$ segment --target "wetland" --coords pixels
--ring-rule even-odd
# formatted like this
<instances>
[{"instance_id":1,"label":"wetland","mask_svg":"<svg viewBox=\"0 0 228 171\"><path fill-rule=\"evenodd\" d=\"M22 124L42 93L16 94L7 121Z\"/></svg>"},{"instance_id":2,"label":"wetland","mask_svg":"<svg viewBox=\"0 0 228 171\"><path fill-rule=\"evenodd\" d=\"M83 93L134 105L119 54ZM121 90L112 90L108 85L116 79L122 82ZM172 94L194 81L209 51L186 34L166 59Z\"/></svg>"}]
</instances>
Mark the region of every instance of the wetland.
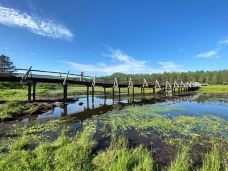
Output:
<instances>
[{"instance_id":1,"label":"wetland","mask_svg":"<svg viewBox=\"0 0 228 171\"><path fill-rule=\"evenodd\" d=\"M106 99L101 95L87 98L82 96L64 105L60 103L55 105L51 110L30 115L23 115L15 120L1 122L0 159L0 166L1 170L124 170L219 170L226 170L228 159L228 94L224 93L192 93L190 94L181 94L170 97L154 96L150 94L141 95L137 95L133 98L125 95L117 96L114 99L108 96Z\"/></svg>"}]
</instances>

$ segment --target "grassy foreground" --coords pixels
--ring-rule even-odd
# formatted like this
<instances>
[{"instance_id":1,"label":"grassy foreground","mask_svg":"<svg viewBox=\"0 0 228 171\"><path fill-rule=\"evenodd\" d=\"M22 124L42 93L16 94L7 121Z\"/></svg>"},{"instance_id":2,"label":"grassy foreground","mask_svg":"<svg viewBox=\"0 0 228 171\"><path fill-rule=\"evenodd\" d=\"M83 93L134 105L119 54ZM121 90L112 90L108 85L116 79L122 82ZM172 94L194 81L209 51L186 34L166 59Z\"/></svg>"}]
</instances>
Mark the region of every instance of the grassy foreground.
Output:
<instances>
[{"instance_id":1,"label":"grassy foreground","mask_svg":"<svg viewBox=\"0 0 228 171\"><path fill-rule=\"evenodd\" d=\"M31 170L35 171L46 170L74 170L83 171L100 170L104 171L108 170L113 171L125 171L129 170L136 171L147 171L160 170L154 161L153 156L151 151L141 145L134 148L130 147L126 139L123 138L113 139L110 145L107 149L94 154L92 152L96 146L96 142L93 138L93 133L86 127L83 132L79 134L76 138L67 138L63 132L57 140L51 143L41 142L37 145L36 149L32 150L32 143L35 140L24 136L10 144L7 153L2 147L0 154L0 170L5 171L17 170L20 171ZM171 163L167 170L172 171L185 171L190 170L189 164L190 164L189 154L190 146L183 146ZM203 166L196 170L209 171L207 170L218 171L221 169L221 158L218 149L214 146L210 152L204 154L203 161L202 160Z\"/></svg>"},{"instance_id":2,"label":"grassy foreground","mask_svg":"<svg viewBox=\"0 0 228 171\"><path fill-rule=\"evenodd\" d=\"M208 86L202 86L199 90L199 92L206 93L228 93L228 85L210 85Z\"/></svg>"},{"instance_id":3,"label":"grassy foreground","mask_svg":"<svg viewBox=\"0 0 228 171\"><path fill-rule=\"evenodd\" d=\"M176 109L168 107L164 108L144 106L142 107L128 107L120 112L113 112L106 115L95 116L84 123L84 128L74 136L69 136L72 131L71 124L76 121L64 120L53 120L31 126L28 126L14 130L4 137L0 138L0 170L8 171L15 170L72 170L85 171L83 170L116 171L124 171L128 170L137 171L152 171L156 170L183 171L193 170L210 171L217 171L224 170L227 166L227 150L228 136L227 132L228 126L227 121L221 118L209 116L204 117L186 116L179 116L172 118L165 115L158 115L157 112L168 112ZM163 165L159 160L161 156L161 150L167 150L175 148L178 150L173 153L169 153L171 160L167 165ZM134 138L149 138L148 142L142 142L134 145L128 140L132 139L127 134L134 131ZM200 159L194 160L194 154L200 155ZM201 161L198 165L196 162ZM159 143L155 142L159 139Z\"/></svg>"}]
</instances>

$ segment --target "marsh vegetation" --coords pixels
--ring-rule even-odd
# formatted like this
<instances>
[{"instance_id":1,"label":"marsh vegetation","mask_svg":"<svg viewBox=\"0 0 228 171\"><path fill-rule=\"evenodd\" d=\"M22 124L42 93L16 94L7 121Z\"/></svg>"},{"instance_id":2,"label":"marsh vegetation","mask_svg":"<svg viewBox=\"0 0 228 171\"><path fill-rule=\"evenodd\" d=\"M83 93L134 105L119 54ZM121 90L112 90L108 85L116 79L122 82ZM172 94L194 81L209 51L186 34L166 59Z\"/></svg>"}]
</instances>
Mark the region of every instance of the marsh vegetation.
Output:
<instances>
[{"instance_id":1,"label":"marsh vegetation","mask_svg":"<svg viewBox=\"0 0 228 171\"><path fill-rule=\"evenodd\" d=\"M0 166L1 170L124 170L168 170L172 171L185 170L210 170L217 171L227 169L228 125L227 120L222 117L209 115L195 116L188 116L184 115L185 110L181 108L183 115L174 116L169 114L175 113L176 108L171 106L157 106L145 105L143 106L134 106L126 107L119 111L115 110L103 115L97 115L84 121L82 127L73 127L76 121L74 118L68 119L61 118L19 128L11 131L1 138Z\"/></svg>"},{"instance_id":2,"label":"marsh vegetation","mask_svg":"<svg viewBox=\"0 0 228 171\"><path fill-rule=\"evenodd\" d=\"M0 144L0 170L92 170L118 170L122 171L129 170L139 171L144 170L149 171L158 170L182 171L187 170L218 171L227 169L228 136L227 107L227 97L224 93L223 96L216 94L206 94L201 96L196 96L197 100L193 98L194 102L184 102L180 101L172 102L165 102L153 105L140 103L140 105L133 103L129 106L118 108L113 107L105 113L101 110L102 115L98 112L97 114L80 117L76 114L71 116L68 112L64 113L64 117L61 117L63 109L54 110L50 113L47 113L47 119L42 120L35 119L25 123L23 127L16 127L1 133ZM44 103L26 103L26 97L27 89L22 87L14 89L9 89L1 91L0 95L2 103L0 106L0 118L7 123L9 118L26 114L30 115L37 112L41 113L54 107L53 104L47 105ZM45 98L59 98L62 94L62 86L57 86L39 85L37 91L40 99ZM85 99L74 104L70 104L65 108L73 113L77 110L85 110L86 104ZM201 92L227 92L227 86L210 86L200 89ZM86 91L86 87L72 87L69 88L69 95L75 97L76 91L78 96ZM58 119L49 119L56 112L60 112ZM113 105L115 101L108 99L106 105ZM97 93L103 94L103 89L96 88ZM126 100L121 100L115 105L124 104ZM101 99L97 98L94 103L98 103ZM128 89L120 91L126 93ZM21 122L20 118L19 120L12 123ZM138 88L135 93L140 92ZM94 104L99 107L101 104Z\"/></svg>"}]
</instances>

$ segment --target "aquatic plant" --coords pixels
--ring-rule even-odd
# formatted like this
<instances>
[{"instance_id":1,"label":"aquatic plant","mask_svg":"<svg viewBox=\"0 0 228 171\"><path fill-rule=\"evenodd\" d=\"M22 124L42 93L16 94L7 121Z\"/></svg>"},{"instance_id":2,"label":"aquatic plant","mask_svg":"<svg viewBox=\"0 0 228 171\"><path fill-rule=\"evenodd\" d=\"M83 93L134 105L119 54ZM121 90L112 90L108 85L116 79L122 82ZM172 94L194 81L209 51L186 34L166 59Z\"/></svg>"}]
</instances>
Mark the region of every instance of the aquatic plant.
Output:
<instances>
[{"instance_id":1,"label":"aquatic plant","mask_svg":"<svg viewBox=\"0 0 228 171\"><path fill-rule=\"evenodd\" d=\"M184 170L194 169L209 170L224 169L226 161L225 157L228 142L227 121L217 116L206 116L201 117L195 116L182 116L170 117L165 114L161 115L157 114L160 110L167 112L177 110L173 108L157 107L154 109L150 106L146 105L142 106L128 107L120 111L116 111L110 112L105 115L94 116L93 118L83 122L83 130L78 132L75 137L71 138L67 136L70 129L66 126L73 122L73 117L71 122L57 119L17 129L8 134L9 141L1 143L0 148L0 170L96 170L132 170L136 171L143 170L159 170L158 168L164 169L164 166L170 170ZM192 168L195 163L191 159L194 144L203 147L210 147L212 143L217 146L209 152L205 154L202 160L203 166L197 165L197 168ZM168 153L172 158L170 166L166 165L160 165L159 155L156 151L157 147L161 149L171 147L180 149L175 158L175 152ZM149 144L134 144L126 133L133 132L133 138L140 137L148 138ZM100 148L100 144L98 133L104 138L109 140L101 143L105 143L105 147ZM155 138L158 142L159 146L154 143ZM47 137L54 135L54 139ZM200 151L201 155L206 151ZM128 144L126 137L130 140ZM188 144L186 147L181 144ZM158 165L154 162L158 160ZM153 160L154 156L158 157ZM55 136L59 136L57 140ZM149 145L150 151L147 149ZM191 145L191 151L190 149L189 144Z\"/></svg>"}]
</instances>

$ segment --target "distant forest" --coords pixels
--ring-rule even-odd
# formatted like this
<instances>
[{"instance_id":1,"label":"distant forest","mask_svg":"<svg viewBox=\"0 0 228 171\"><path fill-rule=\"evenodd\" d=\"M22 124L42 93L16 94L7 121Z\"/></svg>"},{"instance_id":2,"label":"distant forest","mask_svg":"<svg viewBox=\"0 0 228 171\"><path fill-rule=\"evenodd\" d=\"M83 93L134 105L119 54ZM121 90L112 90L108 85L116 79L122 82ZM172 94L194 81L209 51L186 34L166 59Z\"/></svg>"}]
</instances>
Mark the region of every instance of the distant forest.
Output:
<instances>
[{"instance_id":1,"label":"distant forest","mask_svg":"<svg viewBox=\"0 0 228 171\"><path fill-rule=\"evenodd\" d=\"M162 82L169 81L171 82L175 80L177 81L190 82L196 82L212 84L224 84L224 83L228 84L228 70L223 70L219 71L206 71L186 72L167 72L156 74L129 74L119 73L115 73L110 76L107 77L111 78L115 78L123 80L127 78L138 79L144 79L144 78L148 81L152 81L157 80Z\"/></svg>"}]
</instances>

